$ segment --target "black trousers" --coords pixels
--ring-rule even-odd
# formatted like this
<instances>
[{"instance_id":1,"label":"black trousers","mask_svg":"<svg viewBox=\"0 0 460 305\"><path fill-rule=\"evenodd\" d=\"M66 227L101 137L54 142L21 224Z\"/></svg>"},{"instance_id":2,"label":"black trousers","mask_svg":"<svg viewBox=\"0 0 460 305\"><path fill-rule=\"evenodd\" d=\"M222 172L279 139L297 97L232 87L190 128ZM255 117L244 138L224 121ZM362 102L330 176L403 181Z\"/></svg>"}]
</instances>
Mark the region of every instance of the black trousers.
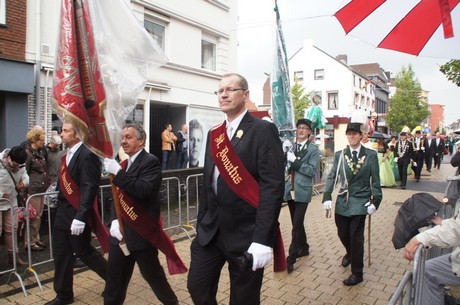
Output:
<instances>
[{"instance_id":1,"label":"black trousers","mask_svg":"<svg viewBox=\"0 0 460 305\"><path fill-rule=\"evenodd\" d=\"M438 169L439 169L442 162L443 154L441 153L437 153L434 157L434 167Z\"/></svg>"},{"instance_id":2,"label":"black trousers","mask_svg":"<svg viewBox=\"0 0 460 305\"><path fill-rule=\"evenodd\" d=\"M307 241L307 237L304 224L304 219L307 211L308 203L303 203L295 202L289 199L288 205L290 213L292 226L292 232L291 243L289 248L289 252L288 263L295 263L299 252L305 249L309 252L309 245Z\"/></svg>"},{"instance_id":3,"label":"black trousers","mask_svg":"<svg viewBox=\"0 0 460 305\"><path fill-rule=\"evenodd\" d=\"M398 168L401 184L404 188L406 186L407 182L407 174L408 166L410 162L410 158L404 157L400 158L399 157L397 164L398 162Z\"/></svg>"},{"instance_id":4,"label":"black trousers","mask_svg":"<svg viewBox=\"0 0 460 305\"><path fill-rule=\"evenodd\" d=\"M346 250L346 251L351 263L351 273L358 275L363 275L364 259L364 235L365 223L366 215L359 215L348 217L337 214L335 214L335 220L338 232L338 236Z\"/></svg>"},{"instance_id":5,"label":"black trousers","mask_svg":"<svg viewBox=\"0 0 460 305\"><path fill-rule=\"evenodd\" d=\"M415 161L417 164L417 166L413 168L415 178L418 179L420 179L421 175L422 167L423 169L424 156L422 152L417 152L415 156Z\"/></svg>"},{"instance_id":6,"label":"black trousers","mask_svg":"<svg viewBox=\"0 0 460 305\"><path fill-rule=\"evenodd\" d=\"M80 236L71 235L70 228L66 230L56 227L55 226L52 238L53 244L53 252L55 269L54 282L54 289L57 294L57 298L61 300L69 300L73 298L73 254L75 253L77 257L81 259L87 266L99 275L102 279L106 280L107 276L107 262L104 258L101 253L96 250L91 244L91 230L87 225Z\"/></svg>"},{"instance_id":7,"label":"black trousers","mask_svg":"<svg viewBox=\"0 0 460 305\"><path fill-rule=\"evenodd\" d=\"M226 262L228 262L229 273L230 277L230 305L260 305L260 292L262 284L264 269L257 269L256 271L248 270L241 273L238 269L238 264L236 258L243 253L237 253L226 250L219 241L219 235L208 246L201 246L195 238L191 245L191 263L189 271L187 287L190 294L195 305L218 305L216 298L221 270Z\"/></svg>"},{"instance_id":8,"label":"black trousers","mask_svg":"<svg viewBox=\"0 0 460 305\"><path fill-rule=\"evenodd\" d=\"M166 305L178 305L178 300L167 280L165 273L158 259L158 250L152 247L144 250L131 252L130 256L125 256L119 246L114 244L110 243L107 280L104 295L104 304L107 305L123 304L126 297L126 294L136 261L143 277L152 289L159 301Z\"/></svg>"},{"instance_id":9,"label":"black trousers","mask_svg":"<svg viewBox=\"0 0 460 305\"><path fill-rule=\"evenodd\" d=\"M425 156L425 162L427 171L431 171L433 161L433 157L430 153L426 153Z\"/></svg>"}]
</instances>

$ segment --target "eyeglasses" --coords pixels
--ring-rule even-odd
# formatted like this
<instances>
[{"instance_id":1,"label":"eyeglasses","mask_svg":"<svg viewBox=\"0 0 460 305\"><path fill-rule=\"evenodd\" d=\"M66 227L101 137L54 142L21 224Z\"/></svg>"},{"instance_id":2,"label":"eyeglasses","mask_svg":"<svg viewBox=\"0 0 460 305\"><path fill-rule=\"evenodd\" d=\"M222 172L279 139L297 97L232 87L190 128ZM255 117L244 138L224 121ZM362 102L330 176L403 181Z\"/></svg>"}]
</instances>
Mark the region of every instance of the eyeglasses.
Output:
<instances>
[{"instance_id":1,"label":"eyeglasses","mask_svg":"<svg viewBox=\"0 0 460 305\"><path fill-rule=\"evenodd\" d=\"M25 164L19 164L18 162L11 160L12 163L14 167L19 168L21 168L25 166Z\"/></svg>"},{"instance_id":2,"label":"eyeglasses","mask_svg":"<svg viewBox=\"0 0 460 305\"><path fill-rule=\"evenodd\" d=\"M240 90L245 91L248 89L240 88L227 88L225 89L219 89L218 91L214 91L214 94L219 96L223 94L224 92L233 93Z\"/></svg>"}]
</instances>

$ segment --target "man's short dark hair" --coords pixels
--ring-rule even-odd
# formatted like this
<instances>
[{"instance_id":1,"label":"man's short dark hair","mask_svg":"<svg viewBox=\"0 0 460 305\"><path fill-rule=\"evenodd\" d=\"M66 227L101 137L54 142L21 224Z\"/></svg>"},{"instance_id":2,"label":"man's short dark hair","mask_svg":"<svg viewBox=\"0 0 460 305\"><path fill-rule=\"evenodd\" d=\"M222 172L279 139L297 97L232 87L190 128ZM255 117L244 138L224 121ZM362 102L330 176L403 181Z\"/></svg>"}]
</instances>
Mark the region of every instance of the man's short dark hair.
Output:
<instances>
[{"instance_id":1,"label":"man's short dark hair","mask_svg":"<svg viewBox=\"0 0 460 305\"><path fill-rule=\"evenodd\" d=\"M26 151L23 147L19 146L13 146L8 154L9 158L10 156L11 161L15 162L19 164L23 164L25 163L27 159L27 155Z\"/></svg>"}]
</instances>

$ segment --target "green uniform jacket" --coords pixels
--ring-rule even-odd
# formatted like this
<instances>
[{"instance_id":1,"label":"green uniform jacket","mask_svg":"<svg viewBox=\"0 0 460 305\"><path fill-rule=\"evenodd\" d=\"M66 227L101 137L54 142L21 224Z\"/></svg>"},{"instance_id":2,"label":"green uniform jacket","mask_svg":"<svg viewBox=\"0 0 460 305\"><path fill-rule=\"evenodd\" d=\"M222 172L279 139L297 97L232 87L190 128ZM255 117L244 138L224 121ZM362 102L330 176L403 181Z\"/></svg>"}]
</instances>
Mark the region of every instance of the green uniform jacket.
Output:
<instances>
[{"instance_id":1,"label":"green uniform jacket","mask_svg":"<svg viewBox=\"0 0 460 305\"><path fill-rule=\"evenodd\" d=\"M294 190L295 202L308 203L311 201L312 193L313 179L317 172L317 169L319 165L320 156L320 152L317 146L309 142L308 141L306 147L299 152L295 152L297 158L288 168L288 172L294 171ZM284 200L291 200L291 175L286 182L285 187Z\"/></svg>"},{"instance_id":2,"label":"green uniform jacket","mask_svg":"<svg viewBox=\"0 0 460 305\"><path fill-rule=\"evenodd\" d=\"M324 195L323 196L323 202L327 200L332 200L331 197L337 173L338 171L340 176L336 186L341 186L338 191L338 194L335 207L335 213L344 216L367 215L367 207L363 206L370 201L378 209L380 203L382 199L382 194L380 182L378 159L376 152L361 146L360 152L358 158L359 169L356 174L353 174L347 161L352 159L349 147L341 151L335 153L333 166L327 178ZM343 155L339 171L337 169L341 155ZM349 182L347 187L345 181Z\"/></svg>"}]
</instances>

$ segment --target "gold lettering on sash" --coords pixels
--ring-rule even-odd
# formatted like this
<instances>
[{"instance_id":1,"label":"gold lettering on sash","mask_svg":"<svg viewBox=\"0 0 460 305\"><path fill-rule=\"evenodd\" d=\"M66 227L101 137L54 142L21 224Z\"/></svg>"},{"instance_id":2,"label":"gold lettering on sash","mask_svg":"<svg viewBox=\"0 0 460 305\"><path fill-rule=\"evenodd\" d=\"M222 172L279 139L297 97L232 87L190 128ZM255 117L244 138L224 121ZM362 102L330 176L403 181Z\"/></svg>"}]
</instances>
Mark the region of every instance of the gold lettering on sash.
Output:
<instances>
[{"instance_id":1,"label":"gold lettering on sash","mask_svg":"<svg viewBox=\"0 0 460 305\"><path fill-rule=\"evenodd\" d=\"M222 133L219 137L215 139L216 145L219 150L220 143L221 145L224 141L224 134Z\"/></svg>"},{"instance_id":2,"label":"gold lettering on sash","mask_svg":"<svg viewBox=\"0 0 460 305\"><path fill-rule=\"evenodd\" d=\"M68 182L66 176L64 172L61 176L61 177L63 184L64 187L66 191L70 196L73 192L71 185L72 184Z\"/></svg>"},{"instance_id":3,"label":"gold lettering on sash","mask_svg":"<svg viewBox=\"0 0 460 305\"><path fill-rule=\"evenodd\" d=\"M227 154L229 150L229 149L226 145L221 151L217 152L216 156L221 160L224 167L226 171L236 185L241 183L243 179L240 175L238 171L238 166L234 166L230 159L228 158Z\"/></svg>"},{"instance_id":4,"label":"gold lettering on sash","mask_svg":"<svg viewBox=\"0 0 460 305\"><path fill-rule=\"evenodd\" d=\"M130 207L126 201L124 199L124 195L120 193L119 197L120 203L122 207L125 212L130 218L131 220L135 221L138 217L138 215L133 211L133 207Z\"/></svg>"}]
</instances>

